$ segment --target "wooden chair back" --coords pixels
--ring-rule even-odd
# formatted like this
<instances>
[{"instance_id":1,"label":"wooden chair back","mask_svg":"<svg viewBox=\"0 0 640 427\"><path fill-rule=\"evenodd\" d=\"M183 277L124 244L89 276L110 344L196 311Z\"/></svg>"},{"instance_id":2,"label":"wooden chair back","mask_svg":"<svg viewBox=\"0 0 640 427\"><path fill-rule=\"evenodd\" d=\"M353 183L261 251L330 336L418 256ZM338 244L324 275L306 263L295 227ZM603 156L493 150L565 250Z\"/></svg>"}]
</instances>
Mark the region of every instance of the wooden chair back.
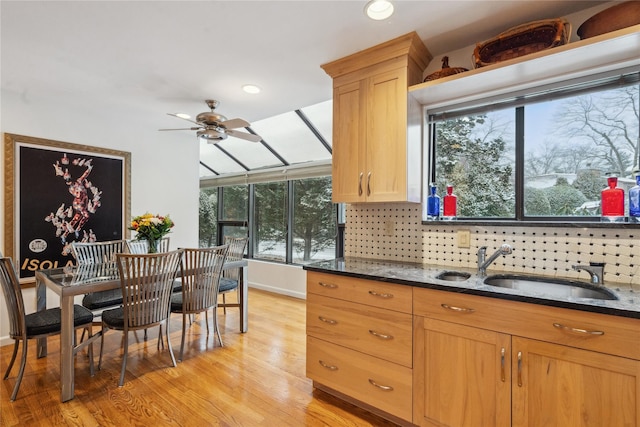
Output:
<instances>
[{"instance_id":1,"label":"wooden chair back","mask_svg":"<svg viewBox=\"0 0 640 427\"><path fill-rule=\"evenodd\" d=\"M4 257L0 259L0 280L9 318L9 331L10 337L26 340L25 311L24 303L21 288L12 259L8 257Z\"/></svg>"},{"instance_id":2,"label":"wooden chair back","mask_svg":"<svg viewBox=\"0 0 640 427\"><path fill-rule=\"evenodd\" d=\"M225 236L224 241L224 245L228 245L229 249L228 250L226 261L238 261L243 259L245 251L248 241L248 237L235 237ZM236 280L239 280L240 268L229 269L223 271L223 276L229 278Z\"/></svg>"},{"instance_id":3,"label":"wooden chair back","mask_svg":"<svg viewBox=\"0 0 640 427\"><path fill-rule=\"evenodd\" d=\"M159 324L169 318L170 306L170 300L173 288L173 284L179 268L183 250L152 254L125 254L121 253L116 255L120 278L123 297L124 325L124 331L146 328Z\"/></svg>"},{"instance_id":4,"label":"wooden chair back","mask_svg":"<svg viewBox=\"0 0 640 427\"><path fill-rule=\"evenodd\" d=\"M199 313L216 306L220 279L223 265L227 256L228 249L227 245L197 249L185 249L181 265L182 271L182 313Z\"/></svg>"},{"instance_id":5,"label":"wooden chair back","mask_svg":"<svg viewBox=\"0 0 640 427\"><path fill-rule=\"evenodd\" d=\"M148 253L149 245L147 240L142 239L140 240L126 240L126 246L127 252L133 254L144 254ZM170 237L164 237L158 242L158 246L157 248L158 252L169 252Z\"/></svg>"},{"instance_id":6,"label":"wooden chair back","mask_svg":"<svg viewBox=\"0 0 640 427\"><path fill-rule=\"evenodd\" d=\"M78 265L95 264L115 261L115 254L124 252L125 244L125 240L112 240L114 241L92 242L71 242L72 252Z\"/></svg>"}]
</instances>

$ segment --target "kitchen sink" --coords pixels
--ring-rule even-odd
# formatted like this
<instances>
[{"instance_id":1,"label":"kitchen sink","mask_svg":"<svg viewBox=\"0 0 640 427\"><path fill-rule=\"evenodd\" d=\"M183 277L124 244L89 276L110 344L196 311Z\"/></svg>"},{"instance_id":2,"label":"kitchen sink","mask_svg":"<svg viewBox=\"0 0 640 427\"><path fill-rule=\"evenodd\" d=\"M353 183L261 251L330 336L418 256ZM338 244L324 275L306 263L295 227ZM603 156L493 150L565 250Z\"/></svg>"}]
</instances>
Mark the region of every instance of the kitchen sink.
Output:
<instances>
[{"instance_id":1,"label":"kitchen sink","mask_svg":"<svg viewBox=\"0 0 640 427\"><path fill-rule=\"evenodd\" d=\"M532 294L539 294L557 297L563 297L586 298L606 300L618 300L617 296L609 289L587 283L575 281L522 275L494 275L486 278L483 283L491 286L519 290L525 293Z\"/></svg>"},{"instance_id":2,"label":"kitchen sink","mask_svg":"<svg viewBox=\"0 0 640 427\"><path fill-rule=\"evenodd\" d=\"M435 279L450 281L464 281L470 278L471 274L466 272L452 271L444 271L437 275Z\"/></svg>"}]
</instances>

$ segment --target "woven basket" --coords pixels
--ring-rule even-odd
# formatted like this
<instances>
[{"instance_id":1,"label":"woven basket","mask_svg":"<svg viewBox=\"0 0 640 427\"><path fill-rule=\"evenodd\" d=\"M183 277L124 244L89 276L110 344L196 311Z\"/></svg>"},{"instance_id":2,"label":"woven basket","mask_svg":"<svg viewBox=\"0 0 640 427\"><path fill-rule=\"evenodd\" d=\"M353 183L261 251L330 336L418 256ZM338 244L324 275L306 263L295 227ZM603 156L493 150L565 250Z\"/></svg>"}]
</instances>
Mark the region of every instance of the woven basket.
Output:
<instances>
[{"instance_id":1,"label":"woven basket","mask_svg":"<svg viewBox=\"0 0 640 427\"><path fill-rule=\"evenodd\" d=\"M448 64L448 56L444 56L442 59L442 69L433 73L429 74L424 80L424 82L430 81L453 75L467 71L468 69L460 67L450 67Z\"/></svg>"},{"instance_id":2,"label":"woven basket","mask_svg":"<svg viewBox=\"0 0 640 427\"><path fill-rule=\"evenodd\" d=\"M631 26L640 24L640 1L630 1L621 3L597 13L583 23L577 30L577 35L582 39L592 37Z\"/></svg>"},{"instance_id":3,"label":"woven basket","mask_svg":"<svg viewBox=\"0 0 640 427\"><path fill-rule=\"evenodd\" d=\"M476 68L485 66L563 45L569 42L571 31L571 25L568 21L558 18L531 22L514 27L485 42L477 44L473 55Z\"/></svg>"}]
</instances>

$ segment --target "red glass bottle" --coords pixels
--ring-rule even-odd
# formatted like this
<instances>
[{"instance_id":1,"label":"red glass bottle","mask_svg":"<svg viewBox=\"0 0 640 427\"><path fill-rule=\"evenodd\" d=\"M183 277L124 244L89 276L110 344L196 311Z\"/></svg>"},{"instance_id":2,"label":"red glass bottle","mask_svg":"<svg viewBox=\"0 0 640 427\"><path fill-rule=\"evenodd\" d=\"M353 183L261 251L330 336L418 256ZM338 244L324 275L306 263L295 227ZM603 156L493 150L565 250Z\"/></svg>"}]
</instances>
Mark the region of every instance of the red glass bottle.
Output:
<instances>
[{"instance_id":1,"label":"red glass bottle","mask_svg":"<svg viewBox=\"0 0 640 427\"><path fill-rule=\"evenodd\" d=\"M443 198L443 219L448 220L452 220L456 218L457 214L457 197L453 193L453 185L447 185L446 190L446 194Z\"/></svg>"},{"instance_id":2,"label":"red glass bottle","mask_svg":"<svg viewBox=\"0 0 640 427\"><path fill-rule=\"evenodd\" d=\"M601 220L607 222L624 222L624 189L616 187L618 178L613 176L607 178L608 187L601 191L601 209L602 213Z\"/></svg>"}]
</instances>

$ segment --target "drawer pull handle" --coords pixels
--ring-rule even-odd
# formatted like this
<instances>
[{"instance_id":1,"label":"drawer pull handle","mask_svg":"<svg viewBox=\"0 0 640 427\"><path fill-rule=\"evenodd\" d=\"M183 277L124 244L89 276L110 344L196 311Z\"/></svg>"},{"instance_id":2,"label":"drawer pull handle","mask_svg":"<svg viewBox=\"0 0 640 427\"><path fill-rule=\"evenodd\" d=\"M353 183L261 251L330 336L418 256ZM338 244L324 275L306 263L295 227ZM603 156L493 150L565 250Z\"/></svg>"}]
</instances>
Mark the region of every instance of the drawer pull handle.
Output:
<instances>
[{"instance_id":1,"label":"drawer pull handle","mask_svg":"<svg viewBox=\"0 0 640 427\"><path fill-rule=\"evenodd\" d=\"M318 316L318 319L323 322L333 325L337 324L338 322L335 320L326 318L322 316Z\"/></svg>"},{"instance_id":2,"label":"drawer pull handle","mask_svg":"<svg viewBox=\"0 0 640 427\"><path fill-rule=\"evenodd\" d=\"M368 380L370 384L382 390L387 391L392 391L395 389L391 386L390 386L379 384L375 381L372 379L370 379Z\"/></svg>"},{"instance_id":3,"label":"drawer pull handle","mask_svg":"<svg viewBox=\"0 0 640 427\"><path fill-rule=\"evenodd\" d=\"M319 360L319 364L323 367L331 371L335 371L338 370L338 367L334 365L329 365L324 362L321 360Z\"/></svg>"},{"instance_id":4,"label":"drawer pull handle","mask_svg":"<svg viewBox=\"0 0 640 427\"><path fill-rule=\"evenodd\" d=\"M358 195L361 196L362 196L363 192L362 183L363 175L362 171L359 175L358 186Z\"/></svg>"},{"instance_id":5,"label":"drawer pull handle","mask_svg":"<svg viewBox=\"0 0 640 427\"><path fill-rule=\"evenodd\" d=\"M331 283L318 282L318 284L322 287L331 289L335 289L338 288L338 285Z\"/></svg>"},{"instance_id":6,"label":"drawer pull handle","mask_svg":"<svg viewBox=\"0 0 640 427\"><path fill-rule=\"evenodd\" d=\"M380 293L376 291L372 290L370 290L369 293L370 295L386 299L389 299L394 297L394 295L389 293Z\"/></svg>"},{"instance_id":7,"label":"drawer pull handle","mask_svg":"<svg viewBox=\"0 0 640 427\"><path fill-rule=\"evenodd\" d=\"M377 332L373 330L369 330L369 333L372 335L385 340L389 340L393 339L393 336L391 335L384 334Z\"/></svg>"},{"instance_id":8,"label":"drawer pull handle","mask_svg":"<svg viewBox=\"0 0 640 427\"><path fill-rule=\"evenodd\" d=\"M458 312L465 313L471 313L475 312L475 309L462 307L452 306L448 304L443 303L441 306L446 309Z\"/></svg>"},{"instance_id":9,"label":"drawer pull handle","mask_svg":"<svg viewBox=\"0 0 640 427\"><path fill-rule=\"evenodd\" d=\"M501 380L502 382L506 382L505 363L505 358L506 350L503 346L503 348L501 348Z\"/></svg>"},{"instance_id":10,"label":"drawer pull handle","mask_svg":"<svg viewBox=\"0 0 640 427\"><path fill-rule=\"evenodd\" d=\"M371 194L371 177L372 173L370 172L369 171L367 178L367 196L370 196Z\"/></svg>"},{"instance_id":11,"label":"drawer pull handle","mask_svg":"<svg viewBox=\"0 0 640 427\"><path fill-rule=\"evenodd\" d=\"M553 326L558 329L579 334L583 334L599 336L604 335L604 331L593 330L589 330L585 329L575 328L563 325L559 323L553 323Z\"/></svg>"},{"instance_id":12,"label":"drawer pull handle","mask_svg":"<svg viewBox=\"0 0 640 427\"><path fill-rule=\"evenodd\" d=\"M517 381L517 385L522 388L522 352L518 352L517 355L517 364L518 370Z\"/></svg>"}]
</instances>

